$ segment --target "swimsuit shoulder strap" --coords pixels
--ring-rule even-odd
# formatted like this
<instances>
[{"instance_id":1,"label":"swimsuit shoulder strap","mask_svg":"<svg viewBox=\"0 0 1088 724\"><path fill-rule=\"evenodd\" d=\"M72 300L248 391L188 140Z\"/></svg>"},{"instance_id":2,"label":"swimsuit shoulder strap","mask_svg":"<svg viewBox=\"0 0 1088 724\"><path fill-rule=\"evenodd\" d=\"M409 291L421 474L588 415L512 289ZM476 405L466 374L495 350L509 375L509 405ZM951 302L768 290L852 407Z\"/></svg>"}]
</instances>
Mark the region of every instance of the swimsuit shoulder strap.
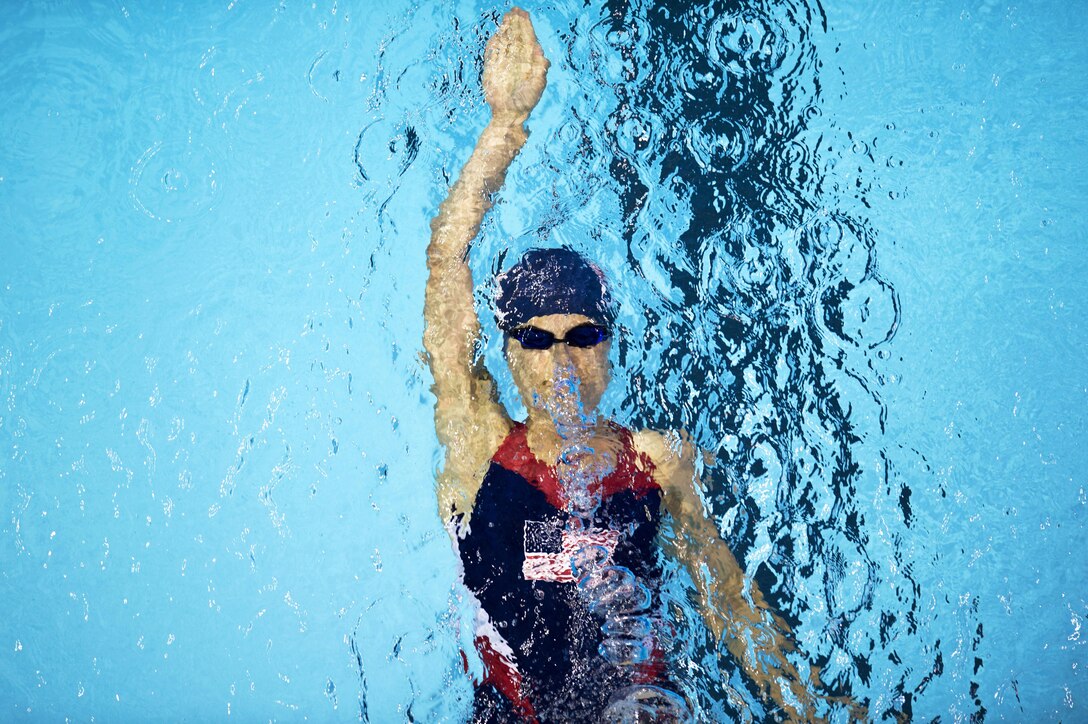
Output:
<instances>
[{"instance_id":1,"label":"swimsuit shoulder strap","mask_svg":"<svg viewBox=\"0 0 1088 724\"><path fill-rule=\"evenodd\" d=\"M492 457L492 462L517 475L542 492L553 506L561 509L565 507L557 474L554 467L539 460L530 449L527 440L527 429L524 423L516 423ZM607 497L624 490L631 490L640 497L648 492L661 489L654 477L654 466L647 456L635 450L631 431L620 425L611 422L612 427L621 439L621 446L616 467L601 481L603 488L602 493Z\"/></svg>"},{"instance_id":2,"label":"swimsuit shoulder strap","mask_svg":"<svg viewBox=\"0 0 1088 724\"><path fill-rule=\"evenodd\" d=\"M655 478L655 466L649 457L635 449L632 432L627 428L613 423L613 427L621 437L622 446L615 470L603 480L606 496L628 489L634 491L639 497L654 490L661 490Z\"/></svg>"}]
</instances>

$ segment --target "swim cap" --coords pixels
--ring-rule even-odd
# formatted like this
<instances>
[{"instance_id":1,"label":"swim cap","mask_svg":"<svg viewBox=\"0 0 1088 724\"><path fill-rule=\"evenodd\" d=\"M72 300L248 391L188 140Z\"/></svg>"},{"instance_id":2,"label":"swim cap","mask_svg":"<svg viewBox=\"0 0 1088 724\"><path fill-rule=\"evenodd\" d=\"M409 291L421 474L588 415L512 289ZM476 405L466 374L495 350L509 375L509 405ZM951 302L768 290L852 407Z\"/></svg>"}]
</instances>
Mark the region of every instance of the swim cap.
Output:
<instances>
[{"instance_id":1,"label":"swim cap","mask_svg":"<svg viewBox=\"0 0 1088 724\"><path fill-rule=\"evenodd\" d=\"M599 323L610 324L614 317L603 271L569 248L532 249L525 253L517 263L497 277L495 294L496 318L500 330L509 331L527 323L532 317L552 314L581 314Z\"/></svg>"}]
</instances>

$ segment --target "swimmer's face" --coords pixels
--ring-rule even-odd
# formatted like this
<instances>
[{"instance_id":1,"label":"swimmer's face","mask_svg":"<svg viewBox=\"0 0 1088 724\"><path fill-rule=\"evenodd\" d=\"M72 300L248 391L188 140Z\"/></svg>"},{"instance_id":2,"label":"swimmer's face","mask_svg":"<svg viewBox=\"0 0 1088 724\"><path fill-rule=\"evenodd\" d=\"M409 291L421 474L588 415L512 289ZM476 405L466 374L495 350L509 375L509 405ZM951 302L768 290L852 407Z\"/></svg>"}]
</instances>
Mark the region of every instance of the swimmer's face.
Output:
<instances>
[{"instance_id":1,"label":"swimmer's face","mask_svg":"<svg viewBox=\"0 0 1088 724\"><path fill-rule=\"evenodd\" d=\"M610 381L609 349L611 344L607 339L592 346L579 347L560 342L553 343L548 349L527 349L517 339L507 336L505 350L514 381L531 416L545 414L558 423L573 422L579 414L592 417ZM551 333L558 339L565 339L569 331L582 325L595 324L594 320L579 314L554 314L534 317L525 325Z\"/></svg>"}]
</instances>

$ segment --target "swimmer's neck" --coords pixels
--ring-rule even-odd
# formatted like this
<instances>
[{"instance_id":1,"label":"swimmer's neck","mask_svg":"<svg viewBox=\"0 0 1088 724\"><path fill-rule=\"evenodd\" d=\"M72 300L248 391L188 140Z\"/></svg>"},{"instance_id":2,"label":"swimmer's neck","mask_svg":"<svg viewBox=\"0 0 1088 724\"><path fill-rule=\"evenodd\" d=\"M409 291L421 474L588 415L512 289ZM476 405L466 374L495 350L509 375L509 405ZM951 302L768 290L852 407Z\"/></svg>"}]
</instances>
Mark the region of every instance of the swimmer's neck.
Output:
<instances>
[{"instance_id":1,"label":"swimmer's neck","mask_svg":"<svg viewBox=\"0 0 1088 724\"><path fill-rule=\"evenodd\" d=\"M611 449L616 434L611 421L599 416L591 427L585 430L582 439L576 442L568 437L561 435L553 419L545 413L536 415L530 414L526 421L526 439L529 449L538 460L550 465L555 463L564 451L573 444L588 444L595 449L599 446Z\"/></svg>"}]
</instances>

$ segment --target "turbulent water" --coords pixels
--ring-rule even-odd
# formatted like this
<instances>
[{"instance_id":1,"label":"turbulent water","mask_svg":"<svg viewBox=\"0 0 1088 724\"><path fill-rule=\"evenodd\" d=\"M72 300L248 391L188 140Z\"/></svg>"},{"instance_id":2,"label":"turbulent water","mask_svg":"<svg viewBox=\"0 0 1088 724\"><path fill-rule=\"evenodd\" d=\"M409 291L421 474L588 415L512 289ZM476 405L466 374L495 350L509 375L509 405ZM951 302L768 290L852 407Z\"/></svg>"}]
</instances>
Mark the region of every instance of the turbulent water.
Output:
<instances>
[{"instance_id":1,"label":"turbulent water","mask_svg":"<svg viewBox=\"0 0 1088 724\"><path fill-rule=\"evenodd\" d=\"M867 199L875 190L876 139L857 138L821 112L824 94L843 92L821 6L801 3L701 3L696 6L612 2L586 9L567 4L535 14L545 45L553 64L543 102L529 123L532 135L473 254L480 314L489 323L490 277L519 252L536 245L568 244L602 264L616 288L620 307L614 393L605 400L627 425L686 430L719 461L706 470L706 503L742 564L796 630L802 649L838 693L885 692L870 702L873 715L911 712L911 701L942 668L942 648L920 621L923 591L911 571L918 551L909 545L913 492L896 472L897 463L925 465L916 452L899 450L885 436L884 359L899 322L899 298L878 267L878 233L866 220ZM441 168L439 191L456 173L482 112L478 83L482 45L498 13L469 17L436 45L430 84L437 94L427 131L408 125L387 140L402 168L416 160L416 133L451 149L421 161ZM705 637L676 636L679 680L706 716L760 717L763 711L729 661ZM677 572L676 618L683 623L696 619ZM495 350L486 353L497 376L511 386Z\"/></svg>"}]
</instances>

